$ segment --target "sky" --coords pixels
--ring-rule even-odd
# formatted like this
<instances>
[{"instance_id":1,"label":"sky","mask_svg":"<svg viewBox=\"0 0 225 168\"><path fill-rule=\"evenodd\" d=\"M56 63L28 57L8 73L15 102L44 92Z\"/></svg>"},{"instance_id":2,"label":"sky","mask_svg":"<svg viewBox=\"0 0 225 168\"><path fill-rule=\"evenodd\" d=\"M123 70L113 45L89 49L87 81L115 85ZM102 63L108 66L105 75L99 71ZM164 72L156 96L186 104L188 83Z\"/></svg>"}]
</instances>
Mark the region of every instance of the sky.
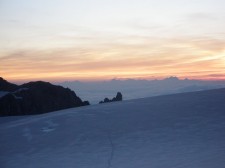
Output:
<instances>
[{"instance_id":1,"label":"sky","mask_svg":"<svg viewBox=\"0 0 225 168\"><path fill-rule=\"evenodd\" d=\"M207 80L225 80L225 0L219 0L117 0L24 0L0 0L0 76L11 81L25 81L38 80L55 81L78 80L85 81L134 78L132 79L159 79L171 76L177 76L181 78L185 78Z\"/></svg>"}]
</instances>

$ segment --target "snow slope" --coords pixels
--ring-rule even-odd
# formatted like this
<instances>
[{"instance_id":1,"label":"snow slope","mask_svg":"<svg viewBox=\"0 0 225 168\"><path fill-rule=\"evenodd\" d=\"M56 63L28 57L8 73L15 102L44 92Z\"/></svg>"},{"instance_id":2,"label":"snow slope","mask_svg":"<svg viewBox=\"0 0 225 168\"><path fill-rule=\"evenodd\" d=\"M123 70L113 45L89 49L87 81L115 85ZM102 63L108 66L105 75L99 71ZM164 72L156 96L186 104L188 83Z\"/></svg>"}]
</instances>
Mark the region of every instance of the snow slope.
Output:
<instances>
[{"instance_id":1,"label":"snow slope","mask_svg":"<svg viewBox=\"0 0 225 168\"><path fill-rule=\"evenodd\" d=\"M225 87L225 80L219 81L210 81L190 80L186 79L182 80L175 77L170 77L162 80L134 80L130 79L126 80L118 80L116 79L108 81L96 81L90 82L70 81L61 83L57 83L63 87L67 87L75 91L82 99L87 100L92 104L97 104L106 97L111 98L115 96L118 91L122 93L124 100L130 100L136 98L142 98L155 96L162 95L178 93L198 91L216 89Z\"/></svg>"},{"instance_id":2,"label":"snow slope","mask_svg":"<svg viewBox=\"0 0 225 168\"><path fill-rule=\"evenodd\" d=\"M65 110L41 115L10 118L6 117L0 118L0 168L67 168L225 168L225 89L218 89L216 90L161 96L134 100L69 109Z\"/></svg>"},{"instance_id":3,"label":"snow slope","mask_svg":"<svg viewBox=\"0 0 225 168\"><path fill-rule=\"evenodd\" d=\"M8 94L10 92L4 91L0 91L0 98Z\"/></svg>"}]
</instances>

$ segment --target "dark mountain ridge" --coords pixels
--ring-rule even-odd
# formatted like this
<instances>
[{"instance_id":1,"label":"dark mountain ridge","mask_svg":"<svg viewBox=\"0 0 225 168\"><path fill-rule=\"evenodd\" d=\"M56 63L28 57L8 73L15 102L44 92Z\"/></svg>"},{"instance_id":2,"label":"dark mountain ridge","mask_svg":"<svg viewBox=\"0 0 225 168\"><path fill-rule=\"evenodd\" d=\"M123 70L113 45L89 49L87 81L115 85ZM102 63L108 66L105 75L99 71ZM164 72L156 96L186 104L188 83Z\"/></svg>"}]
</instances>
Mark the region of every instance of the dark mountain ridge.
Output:
<instances>
[{"instance_id":1,"label":"dark mountain ridge","mask_svg":"<svg viewBox=\"0 0 225 168\"><path fill-rule=\"evenodd\" d=\"M37 114L50 112L67 108L77 107L87 105L90 103L86 101L83 102L76 94L76 93L68 88L65 88L61 86L52 85L51 83L47 82L39 81L26 83L19 86L12 84L1 78L0 83L0 91L4 91L4 95L0 97L0 116L23 115Z\"/></svg>"},{"instance_id":2,"label":"dark mountain ridge","mask_svg":"<svg viewBox=\"0 0 225 168\"><path fill-rule=\"evenodd\" d=\"M10 91L8 92L12 91L16 91L14 90L18 89L18 85L10 83L2 78L1 76L0 78L0 91Z\"/></svg>"}]
</instances>

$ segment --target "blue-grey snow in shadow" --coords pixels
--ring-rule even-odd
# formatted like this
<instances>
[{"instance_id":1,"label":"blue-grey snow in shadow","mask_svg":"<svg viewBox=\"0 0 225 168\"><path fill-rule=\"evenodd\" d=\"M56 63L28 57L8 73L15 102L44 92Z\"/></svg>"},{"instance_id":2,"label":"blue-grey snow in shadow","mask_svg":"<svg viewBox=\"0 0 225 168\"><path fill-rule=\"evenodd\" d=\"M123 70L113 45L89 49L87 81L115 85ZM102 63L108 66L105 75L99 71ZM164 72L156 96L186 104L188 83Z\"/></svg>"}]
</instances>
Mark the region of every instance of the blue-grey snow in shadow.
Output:
<instances>
[{"instance_id":1,"label":"blue-grey snow in shadow","mask_svg":"<svg viewBox=\"0 0 225 168\"><path fill-rule=\"evenodd\" d=\"M51 167L58 168L64 167L69 168L136 168L140 167L145 168L163 168L167 167L178 168L224 168L225 162L225 101L225 89L214 90L179 94L140 99L99 105L95 105L78 108L74 108L46 114L26 117L12 121L0 122L0 166L6 168L47 168ZM1 121L6 118L0 118Z\"/></svg>"},{"instance_id":2,"label":"blue-grey snow in shadow","mask_svg":"<svg viewBox=\"0 0 225 168\"><path fill-rule=\"evenodd\" d=\"M87 82L73 81L69 81L58 84L64 87L68 87L73 90L83 99L88 100L92 104L97 104L101 100L102 100L106 97L114 97L116 92L120 91L123 95L124 100L128 100L133 99L161 95L176 93L205 90L220 88L225 87L225 81L210 81L190 80L186 79L182 80L175 77L171 77L161 80L135 80L131 79L125 80L118 80L116 79L108 81Z\"/></svg>"}]
</instances>

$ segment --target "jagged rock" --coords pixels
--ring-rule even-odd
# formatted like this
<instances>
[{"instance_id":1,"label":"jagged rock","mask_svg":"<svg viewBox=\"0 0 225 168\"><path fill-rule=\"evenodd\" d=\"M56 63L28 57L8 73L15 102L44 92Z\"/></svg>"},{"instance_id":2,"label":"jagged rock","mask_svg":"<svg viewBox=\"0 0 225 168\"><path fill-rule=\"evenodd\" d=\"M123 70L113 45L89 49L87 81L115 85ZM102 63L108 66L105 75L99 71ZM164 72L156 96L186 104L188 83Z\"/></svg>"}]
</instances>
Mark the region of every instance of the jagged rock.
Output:
<instances>
[{"instance_id":1,"label":"jagged rock","mask_svg":"<svg viewBox=\"0 0 225 168\"><path fill-rule=\"evenodd\" d=\"M104 101L106 103L111 101L107 98L105 98Z\"/></svg>"},{"instance_id":2,"label":"jagged rock","mask_svg":"<svg viewBox=\"0 0 225 168\"><path fill-rule=\"evenodd\" d=\"M2 78L1 76L0 79L0 91L14 91L18 89L18 86L15 84L10 83Z\"/></svg>"},{"instance_id":3,"label":"jagged rock","mask_svg":"<svg viewBox=\"0 0 225 168\"><path fill-rule=\"evenodd\" d=\"M117 92L116 99L114 100L118 101L122 101L122 94L119 92Z\"/></svg>"},{"instance_id":4,"label":"jagged rock","mask_svg":"<svg viewBox=\"0 0 225 168\"><path fill-rule=\"evenodd\" d=\"M100 101L99 104L105 103L118 101L122 101L122 96L121 92L117 92L117 93L116 97L112 97L114 98L110 100L111 99L105 98L104 101Z\"/></svg>"},{"instance_id":5,"label":"jagged rock","mask_svg":"<svg viewBox=\"0 0 225 168\"><path fill-rule=\"evenodd\" d=\"M90 105L89 101L83 101L83 105L86 106L86 105Z\"/></svg>"},{"instance_id":6,"label":"jagged rock","mask_svg":"<svg viewBox=\"0 0 225 168\"><path fill-rule=\"evenodd\" d=\"M84 102L72 91L68 88L64 88L61 86L52 85L51 83L40 81L36 81L38 82L30 82L16 87L18 89L5 95L0 98L0 116L17 115L37 114L44 113L69 108L82 106L86 105L90 105L88 101L84 101Z\"/></svg>"}]
</instances>

